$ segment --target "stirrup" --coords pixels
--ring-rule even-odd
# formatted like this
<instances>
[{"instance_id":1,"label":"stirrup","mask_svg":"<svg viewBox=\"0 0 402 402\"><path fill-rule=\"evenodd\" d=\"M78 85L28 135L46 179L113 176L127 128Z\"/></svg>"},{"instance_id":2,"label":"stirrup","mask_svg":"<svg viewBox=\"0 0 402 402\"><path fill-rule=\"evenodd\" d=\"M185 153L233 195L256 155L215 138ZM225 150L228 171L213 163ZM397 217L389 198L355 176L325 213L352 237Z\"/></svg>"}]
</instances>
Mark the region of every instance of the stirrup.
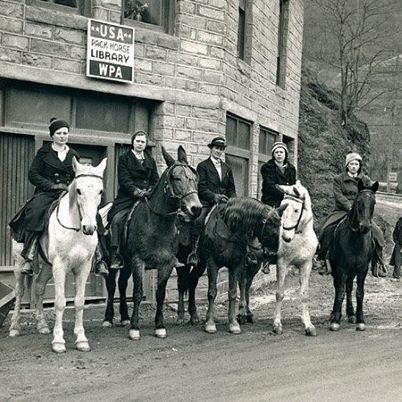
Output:
<instances>
[{"instance_id":1,"label":"stirrup","mask_svg":"<svg viewBox=\"0 0 402 402\"><path fill-rule=\"evenodd\" d=\"M188 255L187 260L187 265L190 266L194 267L194 268L198 266L198 256L196 251L193 251Z\"/></svg>"},{"instance_id":2,"label":"stirrup","mask_svg":"<svg viewBox=\"0 0 402 402\"><path fill-rule=\"evenodd\" d=\"M32 276L33 274L33 268L32 266L33 262L28 260L25 260L25 261L21 268L21 273L27 275Z\"/></svg>"},{"instance_id":3,"label":"stirrup","mask_svg":"<svg viewBox=\"0 0 402 402\"><path fill-rule=\"evenodd\" d=\"M100 276L107 277L109 274L106 263L102 260L99 260L95 262L95 265L94 272L96 276Z\"/></svg>"}]
</instances>

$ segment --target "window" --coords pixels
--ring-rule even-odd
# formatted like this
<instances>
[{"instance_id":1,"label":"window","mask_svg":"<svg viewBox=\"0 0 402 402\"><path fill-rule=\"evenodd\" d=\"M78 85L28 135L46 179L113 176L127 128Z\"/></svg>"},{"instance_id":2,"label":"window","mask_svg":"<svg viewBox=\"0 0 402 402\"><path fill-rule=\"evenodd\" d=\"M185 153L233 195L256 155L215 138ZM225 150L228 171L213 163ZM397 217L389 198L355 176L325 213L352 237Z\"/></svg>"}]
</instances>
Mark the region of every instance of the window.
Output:
<instances>
[{"instance_id":1,"label":"window","mask_svg":"<svg viewBox=\"0 0 402 402\"><path fill-rule=\"evenodd\" d=\"M257 196L259 200L261 197L261 185L262 179L260 171L261 171L261 166L271 158L271 150L274 142L278 140L279 133L273 130L260 126L259 141L258 169L258 184L257 188L258 190L258 194Z\"/></svg>"},{"instance_id":2,"label":"window","mask_svg":"<svg viewBox=\"0 0 402 402\"><path fill-rule=\"evenodd\" d=\"M226 161L232 168L237 194L239 196L244 196L248 195L249 179L249 162L251 155L250 146L250 142L252 123L228 113L226 121L226 141L228 145L226 153Z\"/></svg>"},{"instance_id":3,"label":"window","mask_svg":"<svg viewBox=\"0 0 402 402\"><path fill-rule=\"evenodd\" d=\"M175 0L146 0L142 1L138 0L124 0L124 10L123 10L125 22L129 24L140 25L144 24L146 27L164 31L168 33L173 33L174 18L175 10Z\"/></svg>"},{"instance_id":4,"label":"window","mask_svg":"<svg viewBox=\"0 0 402 402\"><path fill-rule=\"evenodd\" d=\"M238 57L248 63L252 62L251 61L251 25L251 0L239 0L238 19L238 32L237 49Z\"/></svg>"},{"instance_id":5,"label":"window","mask_svg":"<svg viewBox=\"0 0 402 402\"><path fill-rule=\"evenodd\" d=\"M283 88L285 87L286 71L286 65L287 43L289 4L289 0L279 0L279 11L278 34L277 64L276 81L277 85Z\"/></svg>"},{"instance_id":6,"label":"window","mask_svg":"<svg viewBox=\"0 0 402 402\"><path fill-rule=\"evenodd\" d=\"M58 11L80 14L88 16L90 15L90 0L27 0L27 5L34 5L49 8Z\"/></svg>"}]
</instances>

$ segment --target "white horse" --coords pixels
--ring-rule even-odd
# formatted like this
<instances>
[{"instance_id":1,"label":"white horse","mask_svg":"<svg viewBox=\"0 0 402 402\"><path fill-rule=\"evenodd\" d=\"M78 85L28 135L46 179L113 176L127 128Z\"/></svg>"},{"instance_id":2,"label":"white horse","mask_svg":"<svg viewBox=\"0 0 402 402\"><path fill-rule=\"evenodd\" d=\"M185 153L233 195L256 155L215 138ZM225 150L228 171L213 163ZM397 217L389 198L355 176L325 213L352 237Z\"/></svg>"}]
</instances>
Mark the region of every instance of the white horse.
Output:
<instances>
[{"instance_id":1,"label":"white horse","mask_svg":"<svg viewBox=\"0 0 402 402\"><path fill-rule=\"evenodd\" d=\"M48 261L44 260L39 253L38 257L40 268L35 287L37 328L39 333L46 334L50 333L43 311L43 299L47 282L53 274L55 289L55 301L56 319L53 333L52 350L59 353L66 351L62 322L64 310L66 305L65 290L66 274L71 271L75 277L75 298L74 302L76 314L74 332L76 336L76 348L81 351L89 351L90 347L84 331L83 322L83 315L85 291L85 285L91 269L92 261L98 242L98 236L96 230L96 216L103 189L103 173L106 167L106 158L96 167L81 164L73 158L72 165L75 172L75 178L70 185L67 192L62 196L56 209L51 213L48 228L41 236L39 240L40 245ZM18 336L20 332L20 311L21 301L24 291L24 276L21 272L23 259L20 255L23 245L13 242L13 252L16 264L14 272L16 280L16 302L9 333L11 337Z\"/></svg>"},{"instance_id":2,"label":"white horse","mask_svg":"<svg viewBox=\"0 0 402 402\"><path fill-rule=\"evenodd\" d=\"M307 189L297 181L295 185L291 186L277 185L276 187L285 194L281 205L288 205L282 216L280 231L279 247L277 257L277 284L275 314L273 324L273 331L278 334L282 334L281 309L284 296L284 284L287 272L290 265L295 266L299 269L300 294L302 307L301 318L304 325L306 335L316 336L316 330L311 322L308 308L309 294L309 281L312 265L312 260L317 248L318 242L316 235L313 228L313 215L311 205L311 200Z\"/></svg>"}]
</instances>

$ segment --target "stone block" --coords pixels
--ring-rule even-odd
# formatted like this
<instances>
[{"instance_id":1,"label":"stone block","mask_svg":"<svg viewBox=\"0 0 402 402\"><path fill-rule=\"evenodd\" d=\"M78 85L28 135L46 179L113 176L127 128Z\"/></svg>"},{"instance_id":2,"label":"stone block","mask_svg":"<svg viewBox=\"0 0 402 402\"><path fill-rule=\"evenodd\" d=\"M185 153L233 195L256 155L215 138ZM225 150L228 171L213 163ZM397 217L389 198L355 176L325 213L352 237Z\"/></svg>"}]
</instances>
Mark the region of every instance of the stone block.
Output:
<instances>
[{"instance_id":1,"label":"stone block","mask_svg":"<svg viewBox=\"0 0 402 402\"><path fill-rule=\"evenodd\" d=\"M47 54L52 55L58 57L64 57L69 58L71 53L69 45L47 41L39 39L32 38L31 43L31 49L33 52Z\"/></svg>"},{"instance_id":2,"label":"stone block","mask_svg":"<svg viewBox=\"0 0 402 402\"><path fill-rule=\"evenodd\" d=\"M223 45L223 35L211 33L210 32L202 31L198 30L198 40L204 43L206 43L219 46Z\"/></svg>"},{"instance_id":3,"label":"stone block","mask_svg":"<svg viewBox=\"0 0 402 402\"><path fill-rule=\"evenodd\" d=\"M26 35L39 37L45 39L51 39L52 37L53 29L51 25L47 25L38 23L34 23L27 21L26 20L25 27L25 33Z\"/></svg>"},{"instance_id":4,"label":"stone block","mask_svg":"<svg viewBox=\"0 0 402 402\"><path fill-rule=\"evenodd\" d=\"M83 16L79 15L57 12L53 10L44 8L40 8L33 6L26 6L25 11L25 17L27 21L37 22L74 29L87 30L87 18Z\"/></svg>"},{"instance_id":5,"label":"stone block","mask_svg":"<svg viewBox=\"0 0 402 402\"><path fill-rule=\"evenodd\" d=\"M160 62L154 61L152 64L152 71L157 74L160 74L166 76L173 76L174 74L175 69L175 65L173 64L162 63Z\"/></svg>"},{"instance_id":6,"label":"stone block","mask_svg":"<svg viewBox=\"0 0 402 402\"><path fill-rule=\"evenodd\" d=\"M80 45L84 44L84 43L86 39L86 33L80 30L74 30L56 27L54 30L54 40L67 43L71 43Z\"/></svg>"},{"instance_id":7,"label":"stone block","mask_svg":"<svg viewBox=\"0 0 402 402\"><path fill-rule=\"evenodd\" d=\"M203 16L212 19L223 21L225 20L225 11L221 9L217 9L212 7L201 6L201 4L198 8L198 12L200 16Z\"/></svg>"},{"instance_id":8,"label":"stone block","mask_svg":"<svg viewBox=\"0 0 402 402\"><path fill-rule=\"evenodd\" d=\"M186 52L199 54L206 55L208 54L208 46L204 44L200 44L195 42L183 40L182 42L181 40L181 49Z\"/></svg>"},{"instance_id":9,"label":"stone block","mask_svg":"<svg viewBox=\"0 0 402 402\"><path fill-rule=\"evenodd\" d=\"M0 61L10 62L13 63L17 63L17 64L21 63L21 55L22 55L21 51L13 49L1 47L0 50Z\"/></svg>"},{"instance_id":10,"label":"stone block","mask_svg":"<svg viewBox=\"0 0 402 402\"><path fill-rule=\"evenodd\" d=\"M29 42L28 38L21 36L13 35L4 33L3 35L2 42L3 46L20 49L20 50L24 50L28 49L28 42Z\"/></svg>"},{"instance_id":11,"label":"stone block","mask_svg":"<svg viewBox=\"0 0 402 402\"><path fill-rule=\"evenodd\" d=\"M86 58L86 48L82 46L71 45L70 48L71 53L71 57L72 59L81 60L85 60Z\"/></svg>"},{"instance_id":12,"label":"stone block","mask_svg":"<svg viewBox=\"0 0 402 402\"><path fill-rule=\"evenodd\" d=\"M23 21L21 20L9 18L1 16L0 17L0 30L6 32L18 33L22 33L23 31Z\"/></svg>"},{"instance_id":13,"label":"stone block","mask_svg":"<svg viewBox=\"0 0 402 402\"><path fill-rule=\"evenodd\" d=\"M34 66L34 67L50 69L52 64L52 59L51 57L38 54L30 53L23 53L22 59L22 63L26 65Z\"/></svg>"},{"instance_id":14,"label":"stone block","mask_svg":"<svg viewBox=\"0 0 402 402\"><path fill-rule=\"evenodd\" d=\"M17 18L23 18L23 7L25 7L21 4L17 4L12 2L5 1L1 1L0 4L0 15L3 15L8 17Z\"/></svg>"},{"instance_id":15,"label":"stone block","mask_svg":"<svg viewBox=\"0 0 402 402\"><path fill-rule=\"evenodd\" d=\"M81 63L77 61L74 61L65 59L57 58L53 58L53 68L56 70L64 71L79 74L81 71Z\"/></svg>"},{"instance_id":16,"label":"stone block","mask_svg":"<svg viewBox=\"0 0 402 402\"><path fill-rule=\"evenodd\" d=\"M177 76L183 78L187 78L191 79L200 80L202 75L202 70L184 66L177 66Z\"/></svg>"}]
</instances>

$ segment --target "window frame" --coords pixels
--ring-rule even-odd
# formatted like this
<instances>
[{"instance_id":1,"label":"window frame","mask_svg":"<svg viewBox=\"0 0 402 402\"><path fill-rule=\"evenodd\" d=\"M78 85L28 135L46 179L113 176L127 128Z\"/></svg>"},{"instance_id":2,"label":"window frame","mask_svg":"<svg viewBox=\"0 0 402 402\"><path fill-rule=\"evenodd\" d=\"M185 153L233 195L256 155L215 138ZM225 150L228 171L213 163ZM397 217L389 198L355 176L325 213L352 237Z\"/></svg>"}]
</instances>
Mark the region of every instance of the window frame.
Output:
<instances>
[{"instance_id":1,"label":"window frame","mask_svg":"<svg viewBox=\"0 0 402 402\"><path fill-rule=\"evenodd\" d=\"M66 5L58 4L54 2L56 0L26 0L26 4L31 6L42 7L51 10L66 13L85 16L89 17L91 8L91 0L77 0L77 7L71 7Z\"/></svg>"},{"instance_id":2,"label":"window frame","mask_svg":"<svg viewBox=\"0 0 402 402\"><path fill-rule=\"evenodd\" d=\"M239 0L238 15L237 47L237 57L241 60L248 64L252 63L251 62L252 38L252 0Z\"/></svg>"},{"instance_id":3,"label":"window frame","mask_svg":"<svg viewBox=\"0 0 402 402\"><path fill-rule=\"evenodd\" d=\"M289 10L290 0L279 0L278 27L277 61L276 76L276 85L284 89L286 85L286 76L287 64L286 60L287 54L288 29L289 15Z\"/></svg>"}]
</instances>

